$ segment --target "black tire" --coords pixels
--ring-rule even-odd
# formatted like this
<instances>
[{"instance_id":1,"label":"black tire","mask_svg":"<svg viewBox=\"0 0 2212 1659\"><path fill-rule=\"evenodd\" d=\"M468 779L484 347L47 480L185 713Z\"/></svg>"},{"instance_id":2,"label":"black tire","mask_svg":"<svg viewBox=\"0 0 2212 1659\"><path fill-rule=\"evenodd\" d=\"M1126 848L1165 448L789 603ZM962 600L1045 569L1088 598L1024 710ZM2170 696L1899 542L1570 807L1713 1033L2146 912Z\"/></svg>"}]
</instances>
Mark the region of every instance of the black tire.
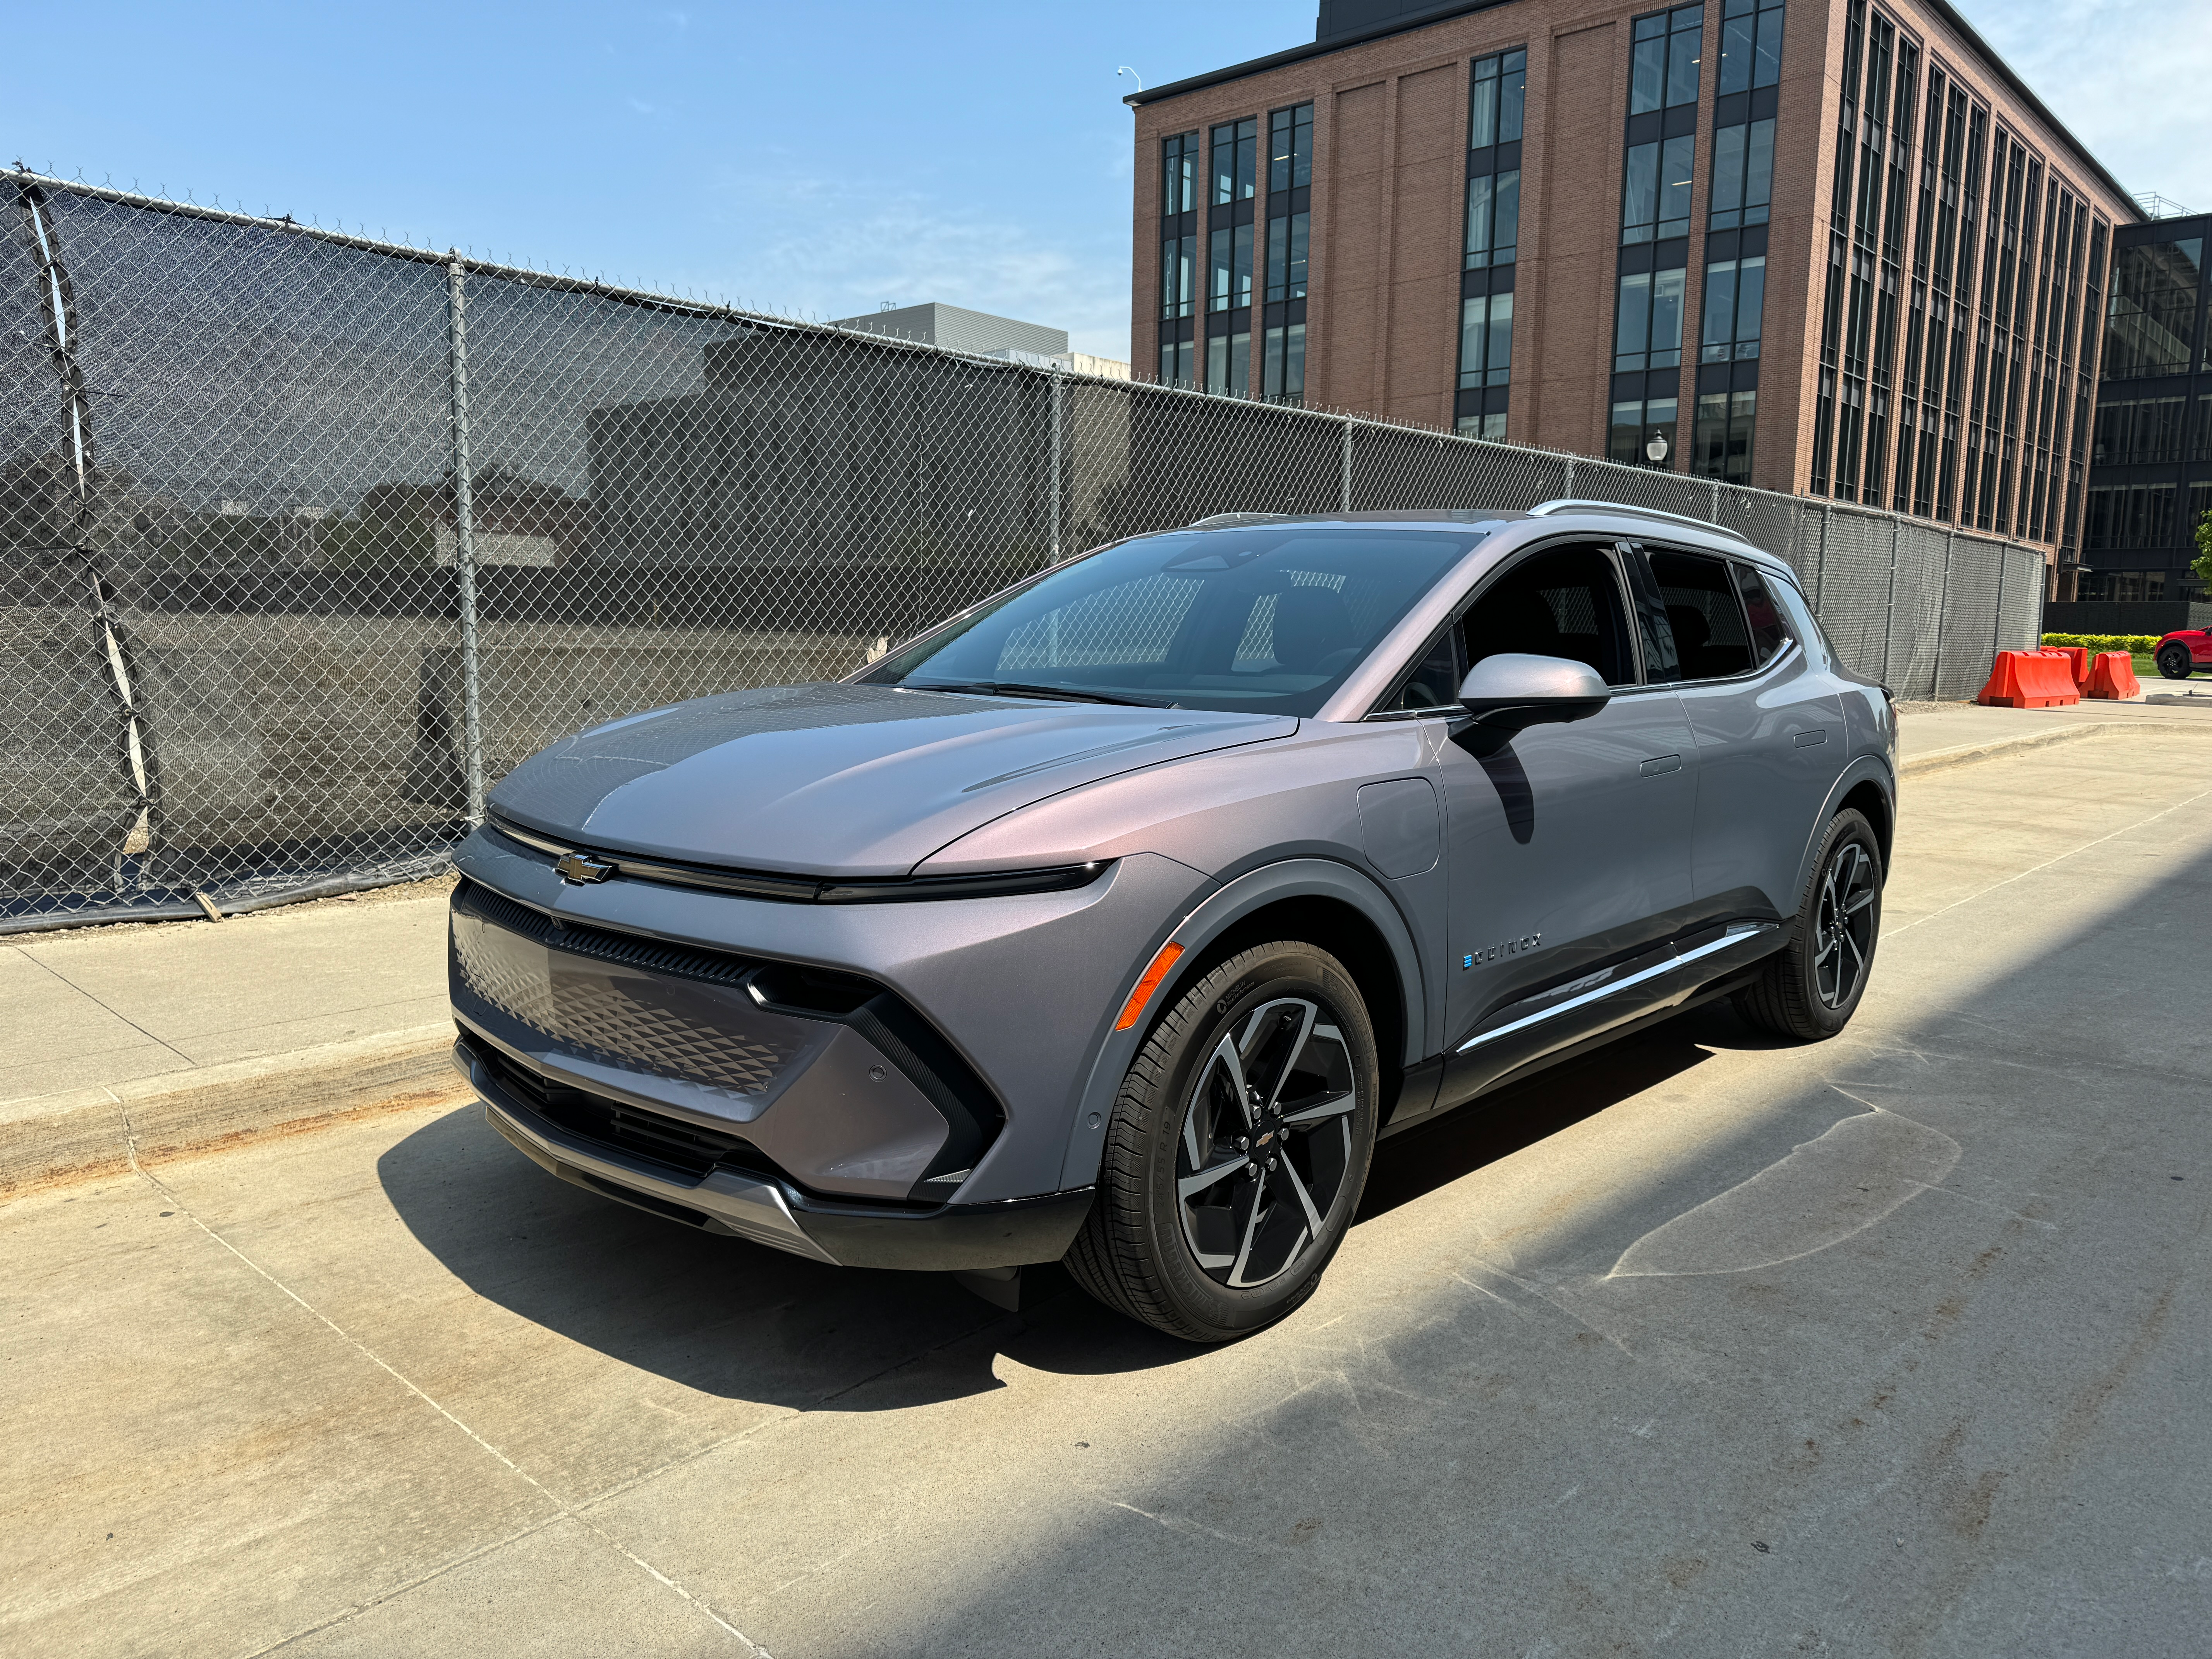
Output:
<instances>
[{"instance_id":1,"label":"black tire","mask_svg":"<svg viewBox=\"0 0 2212 1659\"><path fill-rule=\"evenodd\" d=\"M1306 1301L1348 1229L1369 1170L1378 1113L1378 1065L1372 1025L1355 983L1333 956L1308 943L1279 940L1246 950L1214 968L1182 994L1149 1033L1122 1083L1108 1129L1096 1204L1064 1261L1077 1283L1106 1306L1186 1340L1212 1343L1240 1338L1281 1320Z\"/></svg>"},{"instance_id":2,"label":"black tire","mask_svg":"<svg viewBox=\"0 0 2212 1659\"><path fill-rule=\"evenodd\" d=\"M2192 655L2187 646L2176 642L2162 648L2156 653L2155 661L2161 676L2170 680L2185 680L2191 678L2193 669Z\"/></svg>"},{"instance_id":3,"label":"black tire","mask_svg":"<svg viewBox=\"0 0 2212 1659\"><path fill-rule=\"evenodd\" d=\"M1784 1036L1810 1042L1833 1036L1847 1025L1864 993L1878 940L1884 872L1879 843L1868 820L1855 809L1845 809L1831 820L1795 924L1795 938L1789 946L1768 959L1759 979L1736 996L1738 1010L1750 1023Z\"/></svg>"}]
</instances>

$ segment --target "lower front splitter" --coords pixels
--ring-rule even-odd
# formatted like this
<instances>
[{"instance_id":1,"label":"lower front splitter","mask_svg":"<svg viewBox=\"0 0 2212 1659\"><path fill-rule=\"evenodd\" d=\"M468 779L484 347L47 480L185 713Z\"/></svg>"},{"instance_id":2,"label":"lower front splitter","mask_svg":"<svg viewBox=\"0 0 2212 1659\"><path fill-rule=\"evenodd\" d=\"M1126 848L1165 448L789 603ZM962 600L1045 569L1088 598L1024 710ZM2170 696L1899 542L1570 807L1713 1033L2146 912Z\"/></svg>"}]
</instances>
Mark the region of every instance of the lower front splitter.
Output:
<instances>
[{"instance_id":1,"label":"lower front splitter","mask_svg":"<svg viewBox=\"0 0 2212 1659\"><path fill-rule=\"evenodd\" d=\"M779 1182L717 1167L697 1181L583 1137L550 1120L508 1091L463 1041L456 1044L453 1060L484 1102L487 1123L533 1161L561 1179L638 1208L707 1231L744 1238L830 1265L924 1271L970 1271L1057 1261L1063 1255L1090 1211L1094 1188L1087 1188L1002 1202L908 1211L823 1202Z\"/></svg>"}]
</instances>

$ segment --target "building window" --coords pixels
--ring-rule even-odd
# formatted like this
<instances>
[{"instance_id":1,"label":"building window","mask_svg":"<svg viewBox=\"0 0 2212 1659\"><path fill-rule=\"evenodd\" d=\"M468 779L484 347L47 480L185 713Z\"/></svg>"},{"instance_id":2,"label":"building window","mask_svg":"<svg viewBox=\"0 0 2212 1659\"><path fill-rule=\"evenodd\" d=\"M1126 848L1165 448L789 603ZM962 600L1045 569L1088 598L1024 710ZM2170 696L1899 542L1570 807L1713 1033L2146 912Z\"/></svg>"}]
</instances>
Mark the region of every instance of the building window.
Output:
<instances>
[{"instance_id":1,"label":"building window","mask_svg":"<svg viewBox=\"0 0 2212 1659\"><path fill-rule=\"evenodd\" d=\"M1672 398L1613 402L1607 450L1611 459L1628 465L1659 467L1668 467L1676 444L1677 401Z\"/></svg>"},{"instance_id":2,"label":"building window","mask_svg":"<svg viewBox=\"0 0 2212 1659\"><path fill-rule=\"evenodd\" d=\"M1765 259L1764 255L1708 263L1705 277L1700 362L1707 364L1758 358Z\"/></svg>"},{"instance_id":3,"label":"building window","mask_svg":"<svg viewBox=\"0 0 2212 1659\"><path fill-rule=\"evenodd\" d=\"M1252 118L1212 127L1211 136L1212 162L1211 200L1215 206L1251 198L1255 195L1257 119Z\"/></svg>"},{"instance_id":4,"label":"building window","mask_svg":"<svg viewBox=\"0 0 2212 1659\"><path fill-rule=\"evenodd\" d=\"M1194 234L1181 235L1164 234L1161 247L1160 316L1165 321L1193 315L1194 275L1197 255L1197 237Z\"/></svg>"},{"instance_id":5,"label":"building window","mask_svg":"<svg viewBox=\"0 0 2212 1659\"><path fill-rule=\"evenodd\" d=\"M1199 158L1198 135L1195 131L1171 137L1163 141L1163 179L1161 214L1167 216L1194 211L1198 204Z\"/></svg>"},{"instance_id":6,"label":"building window","mask_svg":"<svg viewBox=\"0 0 2212 1659\"><path fill-rule=\"evenodd\" d=\"M1310 186L1311 179L1313 135L1313 106L1310 103L1270 113L1271 141L1269 191L1279 192Z\"/></svg>"},{"instance_id":7,"label":"building window","mask_svg":"<svg viewBox=\"0 0 2212 1659\"><path fill-rule=\"evenodd\" d=\"M2183 458L2184 419L2187 400L2179 397L2124 401L2100 405L2096 411L2091 460L2094 465L2178 461Z\"/></svg>"},{"instance_id":8,"label":"building window","mask_svg":"<svg viewBox=\"0 0 2212 1659\"><path fill-rule=\"evenodd\" d=\"M1516 256L1520 174L1517 169L1470 177L1468 182L1464 268L1474 269L1513 264Z\"/></svg>"},{"instance_id":9,"label":"building window","mask_svg":"<svg viewBox=\"0 0 2212 1659\"><path fill-rule=\"evenodd\" d=\"M1513 295L1510 292L1462 299L1458 386L1462 390L1485 386L1503 386L1510 384Z\"/></svg>"},{"instance_id":10,"label":"building window","mask_svg":"<svg viewBox=\"0 0 2212 1659\"><path fill-rule=\"evenodd\" d=\"M1646 242L1686 234L1688 228L1696 141L1694 133L1628 147L1626 160L1621 240L1624 244Z\"/></svg>"},{"instance_id":11,"label":"building window","mask_svg":"<svg viewBox=\"0 0 2212 1659\"><path fill-rule=\"evenodd\" d=\"M1208 309L1215 313L1249 308L1252 303L1254 227L1249 222L1214 230L1209 238L1210 255Z\"/></svg>"},{"instance_id":12,"label":"building window","mask_svg":"<svg viewBox=\"0 0 2212 1659\"><path fill-rule=\"evenodd\" d=\"M1164 339L1160 343L1158 380L1161 384L1188 388L1193 385L1192 372L1193 343L1190 340L1176 341Z\"/></svg>"},{"instance_id":13,"label":"building window","mask_svg":"<svg viewBox=\"0 0 2212 1659\"><path fill-rule=\"evenodd\" d=\"M1674 367L1680 365L1686 270L1680 266L1663 270L1624 274L1620 277L1614 366L1615 372Z\"/></svg>"},{"instance_id":14,"label":"building window","mask_svg":"<svg viewBox=\"0 0 2212 1659\"><path fill-rule=\"evenodd\" d=\"M1724 0L1718 90L1721 95L1778 83L1784 16L1783 0Z\"/></svg>"},{"instance_id":15,"label":"building window","mask_svg":"<svg viewBox=\"0 0 2212 1659\"><path fill-rule=\"evenodd\" d=\"M1756 412L1756 390L1701 393L1697 400L1692 470L1700 475L1744 484L1749 483Z\"/></svg>"},{"instance_id":16,"label":"building window","mask_svg":"<svg viewBox=\"0 0 2212 1659\"><path fill-rule=\"evenodd\" d=\"M2193 443L2191 449L2190 459L2197 461L2212 460L2212 393L2201 393L2197 398Z\"/></svg>"},{"instance_id":17,"label":"building window","mask_svg":"<svg viewBox=\"0 0 2212 1659\"><path fill-rule=\"evenodd\" d=\"M2177 544L2175 512L2177 486L2168 483L2155 485L2093 485L2087 491L2084 546L2089 551L2162 549Z\"/></svg>"},{"instance_id":18,"label":"building window","mask_svg":"<svg viewBox=\"0 0 2212 1659\"><path fill-rule=\"evenodd\" d=\"M1468 149L1482 150L1496 143L1517 142L1522 138L1525 94L1526 50L1522 49L1477 59L1472 68Z\"/></svg>"},{"instance_id":19,"label":"building window","mask_svg":"<svg viewBox=\"0 0 2212 1659\"><path fill-rule=\"evenodd\" d=\"M2103 374L2107 380L2189 373L2197 318L2203 244L2199 238L2141 244L2118 251L2106 324Z\"/></svg>"},{"instance_id":20,"label":"building window","mask_svg":"<svg viewBox=\"0 0 2212 1659\"><path fill-rule=\"evenodd\" d=\"M1769 118L1717 129L1714 139L1709 227L1716 230L1768 223L1772 175L1774 119Z\"/></svg>"},{"instance_id":21,"label":"building window","mask_svg":"<svg viewBox=\"0 0 2212 1659\"><path fill-rule=\"evenodd\" d=\"M1310 214L1303 211L1269 220L1265 299L1271 303L1305 298L1307 292L1308 251Z\"/></svg>"},{"instance_id":22,"label":"building window","mask_svg":"<svg viewBox=\"0 0 2212 1659\"><path fill-rule=\"evenodd\" d=\"M1456 417L1455 430L1459 436L1502 443L1506 439L1507 416L1504 410L1491 413L1466 415Z\"/></svg>"},{"instance_id":23,"label":"building window","mask_svg":"<svg viewBox=\"0 0 2212 1659\"><path fill-rule=\"evenodd\" d=\"M1522 133L1527 53L1524 48L1476 59L1471 67L1469 148L1464 223L1463 269L1472 270L1512 264L1516 258L1520 195L1519 145Z\"/></svg>"},{"instance_id":24,"label":"building window","mask_svg":"<svg viewBox=\"0 0 2212 1659\"><path fill-rule=\"evenodd\" d=\"M1269 402L1301 404L1304 393L1306 326L1302 321L1280 326L1271 326L1266 331L1263 369L1263 395Z\"/></svg>"},{"instance_id":25,"label":"building window","mask_svg":"<svg viewBox=\"0 0 2212 1659\"><path fill-rule=\"evenodd\" d=\"M1696 103L1699 90L1699 52L1704 8L1692 5L1647 15L1634 20L1630 114Z\"/></svg>"},{"instance_id":26,"label":"building window","mask_svg":"<svg viewBox=\"0 0 2212 1659\"><path fill-rule=\"evenodd\" d=\"M1250 332L1247 330L1229 334L1211 336L1207 341L1205 389L1210 392L1236 397L1248 396L1249 388L1249 368Z\"/></svg>"}]
</instances>

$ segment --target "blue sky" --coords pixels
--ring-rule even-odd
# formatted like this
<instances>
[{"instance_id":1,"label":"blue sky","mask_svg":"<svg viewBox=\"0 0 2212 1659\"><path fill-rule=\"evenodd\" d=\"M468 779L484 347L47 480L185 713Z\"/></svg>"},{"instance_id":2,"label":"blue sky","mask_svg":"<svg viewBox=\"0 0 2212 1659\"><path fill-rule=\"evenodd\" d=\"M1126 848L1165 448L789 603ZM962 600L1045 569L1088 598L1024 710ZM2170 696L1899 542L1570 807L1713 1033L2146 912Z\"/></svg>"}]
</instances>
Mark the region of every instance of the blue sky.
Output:
<instances>
[{"instance_id":1,"label":"blue sky","mask_svg":"<svg viewBox=\"0 0 2212 1659\"><path fill-rule=\"evenodd\" d=\"M526 263L716 295L781 313L833 317L933 298L1069 328L1078 349L1127 356L1131 145L1123 64L1154 84L1310 40L1314 0L1219 0L1204 6L1129 0L1111 6L845 3L613 6L477 3L253 6L213 2L191 7L83 4L26 10L10 23L11 59L42 70L11 77L0 146L33 166L349 226ZM1963 10L2131 190L2156 189L2200 210L2212 207L2212 4L2198 0L1972 0Z\"/></svg>"}]
</instances>

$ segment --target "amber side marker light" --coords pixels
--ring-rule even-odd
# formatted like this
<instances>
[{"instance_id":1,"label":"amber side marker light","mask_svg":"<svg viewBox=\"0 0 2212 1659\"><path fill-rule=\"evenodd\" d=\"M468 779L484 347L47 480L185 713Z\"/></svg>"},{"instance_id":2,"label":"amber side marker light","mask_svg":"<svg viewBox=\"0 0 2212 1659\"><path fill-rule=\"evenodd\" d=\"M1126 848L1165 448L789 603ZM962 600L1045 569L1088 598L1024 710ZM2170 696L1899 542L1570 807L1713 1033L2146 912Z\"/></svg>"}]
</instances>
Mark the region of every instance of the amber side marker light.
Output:
<instances>
[{"instance_id":1,"label":"amber side marker light","mask_svg":"<svg viewBox=\"0 0 2212 1659\"><path fill-rule=\"evenodd\" d=\"M1114 1028L1117 1032L1131 1029L1141 1017L1146 1006L1161 982L1183 952L1184 947L1171 941L1160 949L1132 992Z\"/></svg>"}]
</instances>

